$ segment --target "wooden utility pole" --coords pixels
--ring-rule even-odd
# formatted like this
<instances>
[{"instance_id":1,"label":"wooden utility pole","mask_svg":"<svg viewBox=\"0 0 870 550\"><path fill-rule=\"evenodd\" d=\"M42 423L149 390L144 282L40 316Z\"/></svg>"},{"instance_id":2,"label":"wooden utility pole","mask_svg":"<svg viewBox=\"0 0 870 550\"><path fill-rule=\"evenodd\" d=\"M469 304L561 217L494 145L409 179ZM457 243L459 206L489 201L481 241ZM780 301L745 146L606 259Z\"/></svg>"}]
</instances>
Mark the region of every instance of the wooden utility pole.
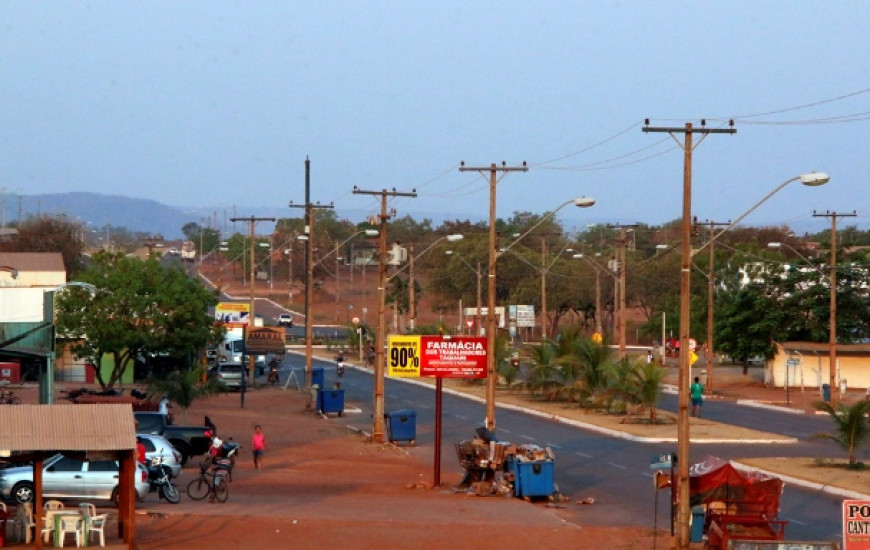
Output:
<instances>
[{"instance_id":1,"label":"wooden utility pole","mask_svg":"<svg viewBox=\"0 0 870 550\"><path fill-rule=\"evenodd\" d=\"M495 358L496 352L496 319L495 315L496 281L496 261L498 257L496 227L496 188L499 180L498 176L499 172L504 175L509 172L527 172L528 168L525 162L520 166L508 166L503 162L501 167L494 163L487 167L466 167L464 161L460 163L460 172L475 171L483 174L489 172L490 197L489 210L489 244L488 277L488 304L486 337L487 335L487 377L486 400L486 419L487 429L495 431L495 392L497 377Z\"/></svg>"},{"instance_id":2,"label":"wooden utility pole","mask_svg":"<svg viewBox=\"0 0 870 550\"><path fill-rule=\"evenodd\" d=\"M156 236L143 239L143 243L148 249L148 258L150 258L153 252L153 248L161 246L164 240L163 236L158 234Z\"/></svg>"},{"instance_id":3,"label":"wooden utility pole","mask_svg":"<svg viewBox=\"0 0 870 550\"><path fill-rule=\"evenodd\" d=\"M650 127L648 118L642 132L664 132L669 134L684 151L682 226L680 298L680 356L678 388L678 440L677 463L678 468L677 533L677 549L688 550L690 541L689 536L690 513L689 476L690 456L689 423L690 355L689 343L690 335L690 307L691 263L692 256L691 241L692 220L691 209L692 172L693 134L701 134L702 138L698 142L698 146L709 134L716 133L736 134L734 127L713 129L704 128L704 120L701 128L694 128L692 123L686 123L684 127ZM674 134L684 134L684 143L680 143Z\"/></svg>"},{"instance_id":4,"label":"wooden utility pole","mask_svg":"<svg viewBox=\"0 0 870 550\"><path fill-rule=\"evenodd\" d=\"M255 323L255 226L257 221L275 221L274 217L255 217L253 215L247 218L231 218L230 221L246 221L250 223L250 230L249 234L250 240L250 308L248 323L248 330L254 329ZM254 381L255 371L255 355L248 355L249 367L249 371L248 380Z\"/></svg>"},{"instance_id":5,"label":"wooden utility pole","mask_svg":"<svg viewBox=\"0 0 870 550\"><path fill-rule=\"evenodd\" d=\"M305 329L306 351L305 379L306 397L306 408L310 408L312 404L312 397L311 393L312 377L313 333L312 329L313 317L311 310L313 287L313 270L314 266L313 257L314 219L313 210L317 208L333 208L333 205L312 204L310 200L310 160L306 157L305 164L305 203L301 205L289 204L289 208L305 208L304 216L305 247L305 267L306 273L304 311L306 325Z\"/></svg>"},{"instance_id":6,"label":"wooden utility pole","mask_svg":"<svg viewBox=\"0 0 870 550\"><path fill-rule=\"evenodd\" d=\"M703 223L709 226L709 253L708 280L707 341L706 339L707 352L706 356L707 370L706 387L705 389L707 394L713 394L714 374L714 362L715 358L713 333L714 323L714 244L715 228L718 226L729 226L732 222L716 222L708 220Z\"/></svg>"},{"instance_id":7,"label":"wooden utility pole","mask_svg":"<svg viewBox=\"0 0 870 550\"><path fill-rule=\"evenodd\" d=\"M618 357L621 362L626 358L625 312L626 306L625 294L626 268L626 256L625 252L628 240L626 236L626 229L635 229L640 224L608 224L607 228L618 228L620 232L617 243L617 254L614 266L611 270L615 271L614 302L614 308L616 312L616 324L615 331L618 336L619 344L618 348L619 350Z\"/></svg>"},{"instance_id":8,"label":"wooden utility pole","mask_svg":"<svg viewBox=\"0 0 870 550\"><path fill-rule=\"evenodd\" d=\"M848 214L833 212L817 213L813 211L813 217L830 217L832 222L830 251L829 274L830 304L829 323L829 404L836 409L838 403L837 371L837 352L836 345L837 341L836 332L837 320L836 279L836 244L837 217L856 217L856 211Z\"/></svg>"},{"instance_id":9,"label":"wooden utility pole","mask_svg":"<svg viewBox=\"0 0 870 550\"><path fill-rule=\"evenodd\" d=\"M384 353L386 328L385 315L386 289L386 266L387 246L386 232L387 222L396 212L387 212L387 197L409 197L416 198L416 191L408 192L388 191L384 189L377 191L367 191L354 187L353 193L380 196L381 200L381 212L378 217L380 221L379 244L379 259L378 310L377 332L375 342L376 355L374 389L374 407L372 435L372 441L376 443L382 443L384 439L384 414L385 360Z\"/></svg>"}]
</instances>

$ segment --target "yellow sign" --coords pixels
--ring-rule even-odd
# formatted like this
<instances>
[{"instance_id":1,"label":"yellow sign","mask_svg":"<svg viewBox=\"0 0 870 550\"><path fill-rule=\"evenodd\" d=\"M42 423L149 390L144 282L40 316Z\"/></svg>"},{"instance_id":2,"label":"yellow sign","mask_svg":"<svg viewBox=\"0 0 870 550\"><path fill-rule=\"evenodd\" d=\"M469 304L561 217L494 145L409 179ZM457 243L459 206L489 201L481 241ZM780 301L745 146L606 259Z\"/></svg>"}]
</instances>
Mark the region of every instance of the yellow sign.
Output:
<instances>
[{"instance_id":1,"label":"yellow sign","mask_svg":"<svg viewBox=\"0 0 870 550\"><path fill-rule=\"evenodd\" d=\"M694 363L698 361L699 357L694 351L690 351L689 358L690 366L695 364Z\"/></svg>"},{"instance_id":2,"label":"yellow sign","mask_svg":"<svg viewBox=\"0 0 870 550\"><path fill-rule=\"evenodd\" d=\"M388 351L386 359L386 372L389 377L420 377L420 356L421 342L419 336L390 336L388 342Z\"/></svg>"}]
</instances>

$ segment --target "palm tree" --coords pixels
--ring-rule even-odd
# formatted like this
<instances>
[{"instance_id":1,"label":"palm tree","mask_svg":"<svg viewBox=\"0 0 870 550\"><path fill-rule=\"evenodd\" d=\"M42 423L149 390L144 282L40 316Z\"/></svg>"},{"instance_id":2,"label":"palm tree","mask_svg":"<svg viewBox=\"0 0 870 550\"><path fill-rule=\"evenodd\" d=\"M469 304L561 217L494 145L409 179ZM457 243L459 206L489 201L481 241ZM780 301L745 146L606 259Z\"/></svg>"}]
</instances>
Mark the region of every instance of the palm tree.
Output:
<instances>
[{"instance_id":1,"label":"palm tree","mask_svg":"<svg viewBox=\"0 0 870 550\"><path fill-rule=\"evenodd\" d=\"M632 373L635 398L643 405L648 408L650 414L649 418L651 425L657 422L656 412L657 413L656 405L662 389L662 383L666 374L666 370L653 363L640 362L642 363L636 364Z\"/></svg>"},{"instance_id":2,"label":"palm tree","mask_svg":"<svg viewBox=\"0 0 870 550\"><path fill-rule=\"evenodd\" d=\"M863 445L870 436L870 426L865 418L870 407L870 401L862 400L850 406L840 403L836 409L829 403L822 401L815 403L815 409L828 413L834 421L834 432L814 434L813 438L832 440L848 452L850 467L855 467L857 463L855 455L856 449Z\"/></svg>"},{"instance_id":3,"label":"palm tree","mask_svg":"<svg viewBox=\"0 0 870 550\"><path fill-rule=\"evenodd\" d=\"M227 391L225 386L216 380L204 377L204 370L201 366L194 369L172 372L164 379L152 379L148 386L148 392L153 395L164 395L172 402L176 403L182 410L184 424L187 420L187 410L197 400L218 393Z\"/></svg>"},{"instance_id":4,"label":"palm tree","mask_svg":"<svg viewBox=\"0 0 870 550\"><path fill-rule=\"evenodd\" d=\"M558 357L554 345L549 340L543 339L538 346L532 346L529 350L530 359L532 363L532 368L529 374L528 386L533 390L551 390L562 386L562 368L558 361ZM549 397L551 398L556 394L550 393Z\"/></svg>"}]
</instances>

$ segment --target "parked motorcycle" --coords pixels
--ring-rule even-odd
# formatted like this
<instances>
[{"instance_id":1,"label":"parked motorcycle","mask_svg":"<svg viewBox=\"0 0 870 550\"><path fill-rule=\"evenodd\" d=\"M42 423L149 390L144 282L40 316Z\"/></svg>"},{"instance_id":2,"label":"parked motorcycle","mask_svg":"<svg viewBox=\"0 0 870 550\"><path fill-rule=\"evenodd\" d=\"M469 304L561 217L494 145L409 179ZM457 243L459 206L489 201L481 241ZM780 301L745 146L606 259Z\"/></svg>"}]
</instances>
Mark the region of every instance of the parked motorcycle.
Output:
<instances>
[{"instance_id":1,"label":"parked motorcycle","mask_svg":"<svg viewBox=\"0 0 870 550\"><path fill-rule=\"evenodd\" d=\"M181 499L181 495L178 489L171 481L171 469L166 465L162 463L162 458L156 457L150 461L147 467L148 473L149 493L158 492L159 497L164 499L173 504L179 503Z\"/></svg>"},{"instance_id":2,"label":"parked motorcycle","mask_svg":"<svg viewBox=\"0 0 870 550\"><path fill-rule=\"evenodd\" d=\"M235 459L238 451L242 446L231 439L224 443L220 438L214 437L210 448L208 460L215 471L222 470L225 474L229 482L232 481L232 471L235 463Z\"/></svg>"},{"instance_id":3,"label":"parked motorcycle","mask_svg":"<svg viewBox=\"0 0 870 550\"><path fill-rule=\"evenodd\" d=\"M273 359L269 364L268 384L271 386L275 386L279 384L278 364L277 360Z\"/></svg>"}]
</instances>

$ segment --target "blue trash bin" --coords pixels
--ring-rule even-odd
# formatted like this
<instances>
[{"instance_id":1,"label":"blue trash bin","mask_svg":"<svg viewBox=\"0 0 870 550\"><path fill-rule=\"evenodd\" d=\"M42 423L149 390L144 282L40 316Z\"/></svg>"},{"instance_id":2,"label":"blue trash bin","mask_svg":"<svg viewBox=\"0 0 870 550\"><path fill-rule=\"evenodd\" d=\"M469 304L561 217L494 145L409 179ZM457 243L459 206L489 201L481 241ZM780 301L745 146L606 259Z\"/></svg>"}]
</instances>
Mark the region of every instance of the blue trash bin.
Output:
<instances>
[{"instance_id":1,"label":"blue trash bin","mask_svg":"<svg viewBox=\"0 0 870 550\"><path fill-rule=\"evenodd\" d=\"M830 385L828 384L823 384L822 387L822 400L826 402L830 402L831 398L831 394Z\"/></svg>"},{"instance_id":2,"label":"blue trash bin","mask_svg":"<svg viewBox=\"0 0 870 550\"><path fill-rule=\"evenodd\" d=\"M319 390L318 400L319 410L323 413L336 413L340 416L342 416L344 408L344 390L340 389L334 389L330 390Z\"/></svg>"},{"instance_id":3,"label":"blue trash bin","mask_svg":"<svg viewBox=\"0 0 870 550\"><path fill-rule=\"evenodd\" d=\"M702 542L703 540L705 517L705 506L694 506L691 510L691 519L690 542Z\"/></svg>"},{"instance_id":4,"label":"blue trash bin","mask_svg":"<svg viewBox=\"0 0 870 550\"><path fill-rule=\"evenodd\" d=\"M549 497L554 494L554 462L550 460L527 461L509 460L506 465L509 472L514 473L514 495L520 498Z\"/></svg>"},{"instance_id":5,"label":"blue trash bin","mask_svg":"<svg viewBox=\"0 0 870 550\"><path fill-rule=\"evenodd\" d=\"M395 443L399 441L406 441L413 445L416 439L416 413L414 410L406 409L392 412L385 415L388 419L389 439L390 443Z\"/></svg>"}]
</instances>

